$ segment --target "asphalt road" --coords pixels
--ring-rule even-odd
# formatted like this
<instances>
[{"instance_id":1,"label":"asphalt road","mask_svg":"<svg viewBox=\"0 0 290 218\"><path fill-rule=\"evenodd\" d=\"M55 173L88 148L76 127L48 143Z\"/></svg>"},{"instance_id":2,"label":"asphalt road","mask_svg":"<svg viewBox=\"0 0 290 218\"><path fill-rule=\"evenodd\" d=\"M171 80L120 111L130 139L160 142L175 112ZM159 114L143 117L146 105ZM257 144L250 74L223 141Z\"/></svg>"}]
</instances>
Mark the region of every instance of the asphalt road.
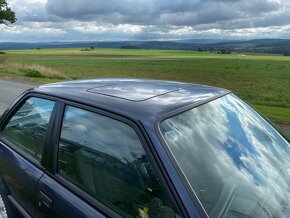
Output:
<instances>
[{"instance_id":1,"label":"asphalt road","mask_svg":"<svg viewBox=\"0 0 290 218\"><path fill-rule=\"evenodd\" d=\"M26 84L15 82L3 80L0 80L0 115L4 112L15 99L23 92L29 88L33 87L33 85Z\"/></svg>"}]
</instances>

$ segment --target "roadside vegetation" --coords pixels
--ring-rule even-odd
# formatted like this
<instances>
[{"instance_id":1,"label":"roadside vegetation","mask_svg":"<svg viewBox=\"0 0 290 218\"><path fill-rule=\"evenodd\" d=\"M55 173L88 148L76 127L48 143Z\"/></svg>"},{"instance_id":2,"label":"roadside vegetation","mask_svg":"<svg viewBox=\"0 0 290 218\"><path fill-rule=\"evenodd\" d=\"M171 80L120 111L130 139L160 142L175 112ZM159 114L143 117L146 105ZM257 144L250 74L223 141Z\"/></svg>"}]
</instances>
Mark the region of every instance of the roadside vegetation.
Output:
<instances>
[{"instance_id":1,"label":"roadside vegetation","mask_svg":"<svg viewBox=\"0 0 290 218\"><path fill-rule=\"evenodd\" d=\"M3 51L7 54L0 55L0 77L8 77L25 78L35 82L44 83L72 79L78 79L102 77L134 77L173 80L210 85L226 88L232 90L247 101L254 105L259 111L275 121L290 122L290 61L289 57L283 56L265 55L231 54L219 54L207 52L199 52L175 50L153 50L131 49L34 49L31 50Z\"/></svg>"},{"instance_id":2,"label":"roadside vegetation","mask_svg":"<svg viewBox=\"0 0 290 218\"><path fill-rule=\"evenodd\" d=\"M54 80L55 79L70 79L69 77L63 74L52 68L43 65L35 64L28 64L24 63L10 62L6 60L4 61L0 61L0 65L3 69L14 74L16 75L14 76L22 76L32 78L46 78ZM5 70L4 73L5 74L6 74Z\"/></svg>"}]
</instances>

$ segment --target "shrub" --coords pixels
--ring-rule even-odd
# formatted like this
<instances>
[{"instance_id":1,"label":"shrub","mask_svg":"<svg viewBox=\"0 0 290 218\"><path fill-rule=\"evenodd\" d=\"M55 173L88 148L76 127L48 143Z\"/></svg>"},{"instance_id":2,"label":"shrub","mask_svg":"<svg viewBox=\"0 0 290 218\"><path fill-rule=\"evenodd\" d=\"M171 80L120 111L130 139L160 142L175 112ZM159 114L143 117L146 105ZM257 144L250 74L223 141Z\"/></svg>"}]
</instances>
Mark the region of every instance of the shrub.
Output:
<instances>
[{"instance_id":1,"label":"shrub","mask_svg":"<svg viewBox=\"0 0 290 218\"><path fill-rule=\"evenodd\" d=\"M43 76L39 71L32 69L28 69L24 70L24 72L26 77L37 78L42 78Z\"/></svg>"}]
</instances>

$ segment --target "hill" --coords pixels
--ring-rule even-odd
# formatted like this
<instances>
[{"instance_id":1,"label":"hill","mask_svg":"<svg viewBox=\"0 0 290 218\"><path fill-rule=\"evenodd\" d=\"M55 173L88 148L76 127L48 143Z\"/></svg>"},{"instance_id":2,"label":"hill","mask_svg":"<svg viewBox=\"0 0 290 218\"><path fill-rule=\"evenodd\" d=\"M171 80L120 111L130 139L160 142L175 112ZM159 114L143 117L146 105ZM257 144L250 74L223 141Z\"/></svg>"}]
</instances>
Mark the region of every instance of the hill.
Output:
<instances>
[{"instance_id":1,"label":"hill","mask_svg":"<svg viewBox=\"0 0 290 218\"><path fill-rule=\"evenodd\" d=\"M37 43L15 42L4 42L0 43L0 50L8 50L31 49L61 48L120 48L127 49L131 48L148 49L175 50L214 51L218 52L222 49L230 49L231 51L243 53L243 52L252 53L266 53L290 55L290 39L259 39L239 41L224 41L211 39L186 39L188 40L166 41L129 41L107 42L47 42Z\"/></svg>"}]
</instances>

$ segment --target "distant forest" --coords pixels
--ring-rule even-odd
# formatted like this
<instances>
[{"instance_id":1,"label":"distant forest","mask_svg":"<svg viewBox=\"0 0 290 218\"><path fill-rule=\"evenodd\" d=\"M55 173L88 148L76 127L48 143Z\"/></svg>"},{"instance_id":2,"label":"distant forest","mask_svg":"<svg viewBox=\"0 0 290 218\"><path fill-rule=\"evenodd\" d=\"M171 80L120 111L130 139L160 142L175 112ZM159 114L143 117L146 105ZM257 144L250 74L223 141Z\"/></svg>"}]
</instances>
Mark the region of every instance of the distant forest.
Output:
<instances>
[{"instance_id":1,"label":"distant forest","mask_svg":"<svg viewBox=\"0 0 290 218\"><path fill-rule=\"evenodd\" d=\"M290 39L259 39L243 41L222 41L214 39L213 40L207 39L189 39L191 40L168 41L131 41L109 42L57 42L35 43L4 42L0 43L0 50L8 50L27 49L62 48L110 48L133 49L150 49L173 50L189 50L203 52L211 52L215 53L228 54L233 52L244 53L261 53L276 54L281 55L290 56Z\"/></svg>"}]
</instances>

